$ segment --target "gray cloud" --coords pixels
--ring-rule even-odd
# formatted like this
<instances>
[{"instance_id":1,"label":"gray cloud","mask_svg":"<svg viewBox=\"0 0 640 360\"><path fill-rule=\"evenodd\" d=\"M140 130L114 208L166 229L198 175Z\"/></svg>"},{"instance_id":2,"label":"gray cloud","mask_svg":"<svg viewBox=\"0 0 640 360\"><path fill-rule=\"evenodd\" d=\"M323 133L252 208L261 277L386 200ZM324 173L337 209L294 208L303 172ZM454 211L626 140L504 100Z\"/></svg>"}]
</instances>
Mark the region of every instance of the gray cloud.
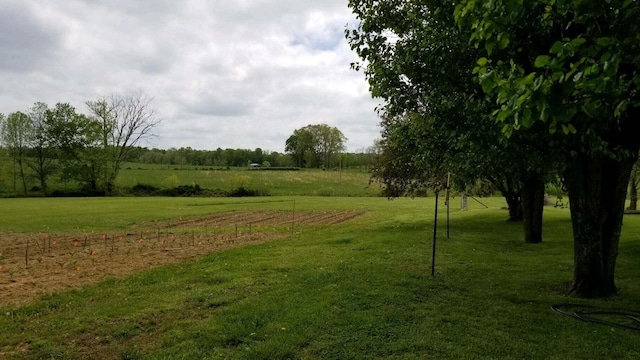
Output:
<instances>
[{"instance_id":1,"label":"gray cloud","mask_svg":"<svg viewBox=\"0 0 640 360\"><path fill-rule=\"evenodd\" d=\"M188 146L198 149L261 147L266 150L283 151L286 138L297 128L313 123L326 123L339 128L349 139L347 146L351 151L370 146L379 133L377 117L373 110L377 102L370 98L364 76L349 69L349 64L356 59L343 38L344 24L355 22L344 0L254 0L226 1L122 0L43 2L35 0L3 0L0 4L0 71L3 75L3 87L13 90L0 97L0 113L25 110L38 100L52 105L58 102L70 102L81 111L86 111L83 102L104 95L140 91L151 97L163 122L157 129L158 139L149 145L163 148Z\"/></svg>"},{"instance_id":2,"label":"gray cloud","mask_svg":"<svg viewBox=\"0 0 640 360\"><path fill-rule=\"evenodd\" d=\"M24 73L37 68L49 59L56 56L56 51L61 41L59 30L52 24L40 21L35 10L30 7L28 3L19 1L6 1L0 8L0 72L19 72Z\"/></svg>"}]
</instances>

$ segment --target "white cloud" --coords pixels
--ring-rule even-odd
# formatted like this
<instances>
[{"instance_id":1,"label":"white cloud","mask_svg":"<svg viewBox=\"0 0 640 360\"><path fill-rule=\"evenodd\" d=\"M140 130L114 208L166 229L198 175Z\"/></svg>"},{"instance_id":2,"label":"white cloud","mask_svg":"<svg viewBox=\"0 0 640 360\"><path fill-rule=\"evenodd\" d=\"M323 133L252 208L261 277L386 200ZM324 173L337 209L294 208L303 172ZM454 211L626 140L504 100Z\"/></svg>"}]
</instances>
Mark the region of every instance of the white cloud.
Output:
<instances>
[{"instance_id":1,"label":"white cloud","mask_svg":"<svg viewBox=\"0 0 640 360\"><path fill-rule=\"evenodd\" d=\"M84 101L115 93L125 94L140 91L154 99L154 105L163 122L156 130L158 138L151 146L164 148L189 146L196 149L235 148L259 148L283 152L285 139L297 128L310 124L325 123L339 128L349 139L347 145L350 152L370 146L379 135L378 120L373 109L378 103L370 98L363 74L350 70L349 64L356 59L343 37L344 25L354 22L345 0L302 0L186 1L74 0L55 2L32 0L3 0L0 4L0 75L3 79L3 95L0 99L0 113L28 109L36 100L48 103L68 102L85 112Z\"/></svg>"}]
</instances>

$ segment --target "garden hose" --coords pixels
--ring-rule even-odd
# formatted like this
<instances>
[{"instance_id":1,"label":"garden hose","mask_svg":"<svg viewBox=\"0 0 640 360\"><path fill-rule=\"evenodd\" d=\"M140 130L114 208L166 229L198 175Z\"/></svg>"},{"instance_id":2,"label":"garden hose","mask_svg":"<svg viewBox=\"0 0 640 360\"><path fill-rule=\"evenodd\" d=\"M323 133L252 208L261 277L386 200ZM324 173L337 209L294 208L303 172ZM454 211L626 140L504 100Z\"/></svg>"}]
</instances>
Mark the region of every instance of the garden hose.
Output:
<instances>
[{"instance_id":1,"label":"garden hose","mask_svg":"<svg viewBox=\"0 0 640 360\"><path fill-rule=\"evenodd\" d=\"M568 303L552 305L552 308L555 312L575 318L583 321L601 324L604 325L635 330L640 331L640 312L621 309L608 309L585 305L573 304Z\"/></svg>"}]
</instances>

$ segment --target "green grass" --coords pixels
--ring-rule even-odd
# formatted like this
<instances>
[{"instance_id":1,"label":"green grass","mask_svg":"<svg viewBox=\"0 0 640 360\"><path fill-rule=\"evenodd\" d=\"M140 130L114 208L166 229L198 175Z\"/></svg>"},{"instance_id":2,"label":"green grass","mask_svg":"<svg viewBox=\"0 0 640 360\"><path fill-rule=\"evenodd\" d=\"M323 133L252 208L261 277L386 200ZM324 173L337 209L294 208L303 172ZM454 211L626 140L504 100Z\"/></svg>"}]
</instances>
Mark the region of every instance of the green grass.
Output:
<instances>
[{"instance_id":1,"label":"green grass","mask_svg":"<svg viewBox=\"0 0 640 360\"><path fill-rule=\"evenodd\" d=\"M445 216L440 216L435 278L430 276L433 215L433 198L388 200L379 198L272 197L264 199L88 199L86 203L53 199L13 199L1 201L15 219L30 216L37 225L50 215L46 207L55 204L57 212L67 212L83 225L101 221L115 228L125 228L133 222L176 216L194 216L226 209L286 209L295 202L296 210L368 210L365 216L332 227L300 227L295 237L208 255L201 259L145 271L123 279L112 279L100 284L42 298L23 308L0 307L0 358L67 359L102 358L138 359L205 359L228 358L255 359L547 359L635 359L639 357L638 332L578 321L552 312L551 304L568 302L637 310L640 299L637 277L640 258L640 217L625 217L617 274L620 295L603 301L566 298L562 295L572 274L572 244L568 209L545 208L544 243L533 245L522 242L521 224L508 223L501 199L485 199L491 209L483 209L470 203L471 210L462 212L452 207L450 239L445 239ZM75 229L73 224L59 216L48 225L62 231ZM102 217L87 213L92 207L104 209ZM5 229L12 221L3 219L0 227ZM16 227L26 231L27 221Z\"/></svg>"},{"instance_id":2,"label":"green grass","mask_svg":"<svg viewBox=\"0 0 640 360\"><path fill-rule=\"evenodd\" d=\"M303 169L296 171L268 171L243 168L236 168L230 169L187 166L179 167L139 164L127 164L121 171L117 180L117 187L130 188L140 183L151 185L160 188L170 188L180 185L199 185L203 188L224 190L228 191L233 190L241 186L252 190L256 190L274 196L296 195L301 196L380 196L380 187L376 185L369 186L370 173L354 170L337 171L333 170Z\"/></svg>"}]
</instances>

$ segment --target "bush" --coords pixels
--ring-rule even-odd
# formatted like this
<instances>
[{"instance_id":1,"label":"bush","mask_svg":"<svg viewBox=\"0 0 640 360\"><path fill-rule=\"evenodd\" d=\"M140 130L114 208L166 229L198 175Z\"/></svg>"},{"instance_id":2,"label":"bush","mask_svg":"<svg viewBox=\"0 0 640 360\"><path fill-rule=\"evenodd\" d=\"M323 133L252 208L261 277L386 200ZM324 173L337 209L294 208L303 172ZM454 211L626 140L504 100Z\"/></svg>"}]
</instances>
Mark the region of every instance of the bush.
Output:
<instances>
[{"instance_id":1,"label":"bush","mask_svg":"<svg viewBox=\"0 0 640 360\"><path fill-rule=\"evenodd\" d=\"M319 196L324 196L328 197L333 196L334 190L333 188L321 188L316 191L316 194Z\"/></svg>"},{"instance_id":2,"label":"bush","mask_svg":"<svg viewBox=\"0 0 640 360\"><path fill-rule=\"evenodd\" d=\"M158 193L159 189L153 185L143 184L138 183L138 184L134 186L131 190L133 194L134 195L139 196L150 195L154 195Z\"/></svg>"},{"instance_id":3,"label":"bush","mask_svg":"<svg viewBox=\"0 0 640 360\"><path fill-rule=\"evenodd\" d=\"M163 190L162 195L175 197L177 196L184 197L202 195L206 194L206 190L201 188L198 184L194 185L182 185L169 189Z\"/></svg>"},{"instance_id":4,"label":"bush","mask_svg":"<svg viewBox=\"0 0 640 360\"><path fill-rule=\"evenodd\" d=\"M264 191L248 189L242 186L239 187L231 191L227 194L227 196L232 197L245 197L262 196L266 196L268 195L266 191Z\"/></svg>"}]
</instances>

